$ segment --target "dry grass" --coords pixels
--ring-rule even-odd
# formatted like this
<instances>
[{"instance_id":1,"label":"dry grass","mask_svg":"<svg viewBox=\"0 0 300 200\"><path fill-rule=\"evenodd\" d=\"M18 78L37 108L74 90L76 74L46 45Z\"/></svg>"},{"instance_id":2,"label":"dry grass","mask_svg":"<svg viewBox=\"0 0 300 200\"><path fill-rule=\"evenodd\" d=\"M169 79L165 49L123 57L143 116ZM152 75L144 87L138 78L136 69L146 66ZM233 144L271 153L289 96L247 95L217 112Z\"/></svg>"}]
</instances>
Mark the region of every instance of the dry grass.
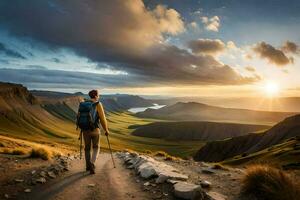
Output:
<instances>
[{"instance_id":1,"label":"dry grass","mask_svg":"<svg viewBox=\"0 0 300 200\"><path fill-rule=\"evenodd\" d=\"M173 156L167 155L166 157L165 155L165 160L168 161L177 161L181 160L181 158Z\"/></svg>"},{"instance_id":2,"label":"dry grass","mask_svg":"<svg viewBox=\"0 0 300 200\"><path fill-rule=\"evenodd\" d=\"M8 148L3 148L1 152L1 153L6 154L11 154L12 152L12 150Z\"/></svg>"},{"instance_id":3,"label":"dry grass","mask_svg":"<svg viewBox=\"0 0 300 200\"><path fill-rule=\"evenodd\" d=\"M3 148L1 152L1 153L5 154L16 155L24 155L28 153L26 150L19 148L15 149L7 148Z\"/></svg>"},{"instance_id":4,"label":"dry grass","mask_svg":"<svg viewBox=\"0 0 300 200\"><path fill-rule=\"evenodd\" d=\"M153 153L153 152L149 150L145 150L144 153L147 154L152 155Z\"/></svg>"},{"instance_id":5,"label":"dry grass","mask_svg":"<svg viewBox=\"0 0 300 200\"><path fill-rule=\"evenodd\" d=\"M243 180L243 183L241 191L241 197L247 199L270 200L299 200L300 192L300 185L287 174L281 170L272 167L261 165L253 165L247 169L246 174Z\"/></svg>"},{"instance_id":6,"label":"dry grass","mask_svg":"<svg viewBox=\"0 0 300 200\"><path fill-rule=\"evenodd\" d=\"M54 156L52 152L45 148L39 147L37 148L33 148L30 153L30 157L33 158L42 158L43 160L47 160L51 159L52 156Z\"/></svg>"},{"instance_id":7,"label":"dry grass","mask_svg":"<svg viewBox=\"0 0 300 200\"><path fill-rule=\"evenodd\" d=\"M24 155L28 153L26 150L22 149L16 149L12 150L11 154L16 155Z\"/></svg>"},{"instance_id":8,"label":"dry grass","mask_svg":"<svg viewBox=\"0 0 300 200\"><path fill-rule=\"evenodd\" d=\"M154 152L153 155L153 156L164 157L168 156L168 154L166 152L162 151L156 151L158 152Z\"/></svg>"},{"instance_id":9,"label":"dry grass","mask_svg":"<svg viewBox=\"0 0 300 200\"><path fill-rule=\"evenodd\" d=\"M5 147L5 144L1 142L0 143L0 147Z\"/></svg>"}]
</instances>

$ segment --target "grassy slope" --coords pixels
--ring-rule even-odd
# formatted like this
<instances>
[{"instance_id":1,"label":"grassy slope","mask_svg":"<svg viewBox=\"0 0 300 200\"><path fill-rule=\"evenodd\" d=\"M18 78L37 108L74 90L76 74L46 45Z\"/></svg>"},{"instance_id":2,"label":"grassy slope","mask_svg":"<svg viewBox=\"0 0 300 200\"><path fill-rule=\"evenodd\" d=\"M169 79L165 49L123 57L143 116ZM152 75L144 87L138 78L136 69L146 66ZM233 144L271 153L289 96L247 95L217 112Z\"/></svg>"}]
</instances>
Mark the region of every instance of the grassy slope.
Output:
<instances>
[{"instance_id":1,"label":"grassy slope","mask_svg":"<svg viewBox=\"0 0 300 200\"><path fill-rule=\"evenodd\" d=\"M167 140L199 140L206 141L217 140L234 137L247 134L251 132L266 130L271 127L260 125L243 124L227 123L221 123L202 121L176 121L174 122L156 122L148 124L143 126L137 127L137 129L133 131L133 135L144 137L153 138L163 138Z\"/></svg>"},{"instance_id":2,"label":"grassy slope","mask_svg":"<svg viewBox=\"0 0 300 200\"><path fill-rule=\"evenodd\" d=\"M291 138L282 143L273 146L268 148L251 154L245 155L238 155L232 158L226 160L222 162L223 164L236 165L245 165L251 163L251 164L256 163L265 163L267 160L268 164L271 164L281 166L285 168L300 168L300 139L298 138Z\"/></svg>"},{"instance_id":3,"label":"grassy slope","mask_svg":"<svg viewBox=\"0 0 300 200\"><path fill-rule=\"evenodd\" d=\"M204 142L200 141L169 141L161 139L156 139L134 136L130 133L135 129L129 129L128 127L134 124L139 125L147 124L158 120L148 119L144 119L138 118L126 112L121 113L110 113L108 116L108 120L111 132L111 142L114 149L120 150L125 148L132 149L138 151L144 151L148 150L153 151L157 151L161 150L166 152L171 155L183 157L189 156L197 151L200 147L204 145ZM105 140L106 138L102 136L101 141L104 147L107 148L107 144Z\"/></svg>"},{"instance_id":4,"label":"grassy slope","mask_svg":"<svg viewBox=\"0 0 300 200\"><path fill-rule=\"evenodd\" d=\"M75 130L75 123L71 121L70 108L65 104L55 104L51 105L46 105L47 109L45 110L39 105L27 106L23 105L21 110L15 111L10 111L8 118L2 115L0 117L0 134L15 138L23 139L29 141L33 141L50 145L55 144L63 144L68 145L71 147L78 147L78 131ZM171 142L159 139L152 139L133 136L130 133L134 130L127 127L134 124L141 125L152 122L155 120L141 119L133 116L128 113L112 112L107 115L111 133L110 140L112 144L112 148L116 150L131 149L138 151L144 151L148 150L153 151L163 150L172 155L179 156L187 156L193 153L203 145L203 142L197 142L191 141L179 142L177 141ZM106 149L108 148L105 136L101 138L101 147ZM46 112L50 109L51 107L51 113Z\"/></svg>"}]
</instances>

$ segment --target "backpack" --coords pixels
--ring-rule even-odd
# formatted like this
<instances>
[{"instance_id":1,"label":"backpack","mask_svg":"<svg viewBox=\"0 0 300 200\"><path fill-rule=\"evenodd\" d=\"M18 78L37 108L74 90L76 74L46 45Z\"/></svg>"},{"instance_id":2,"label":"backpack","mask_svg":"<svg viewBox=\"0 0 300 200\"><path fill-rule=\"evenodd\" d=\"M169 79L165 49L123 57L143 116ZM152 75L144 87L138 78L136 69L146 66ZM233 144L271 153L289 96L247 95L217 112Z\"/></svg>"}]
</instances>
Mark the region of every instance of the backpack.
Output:
<instances>
[{"instance_id":1,"label":"backpack","mask_svg":"<svg viewBox=\"0 0 300 200\"><path fill-rule=\"evenodd\" d=\"M94 130L95 128L99 128L99 118L97 110L97 106L99 103L100 102L84 101L79 104L78 114L77 116L77 120L76 125L77 123L77 128L79 127L82 131L85 130Z\"/></svg>"}]
</instances>

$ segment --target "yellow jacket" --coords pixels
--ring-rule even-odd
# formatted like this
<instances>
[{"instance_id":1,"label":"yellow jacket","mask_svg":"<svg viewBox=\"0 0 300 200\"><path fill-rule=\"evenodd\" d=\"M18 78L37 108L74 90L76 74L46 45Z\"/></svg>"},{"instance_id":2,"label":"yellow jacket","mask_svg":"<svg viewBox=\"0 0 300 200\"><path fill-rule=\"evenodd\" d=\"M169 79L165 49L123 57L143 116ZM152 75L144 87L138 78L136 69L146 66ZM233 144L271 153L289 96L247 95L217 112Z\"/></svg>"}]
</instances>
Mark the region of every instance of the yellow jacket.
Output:
<instances>
[{"instance_id":1,"label":"yellow jacket","mask_svg":"<svg viewBox=\"0 0 300 200\"><path fill-rule=\"evenodd\" d=\"M97 105L97 110L101 125L106 132L108 132L108 127L106 118L105 114L104 109L101 103L99 102Z\"/></svg>"}]
</instances>

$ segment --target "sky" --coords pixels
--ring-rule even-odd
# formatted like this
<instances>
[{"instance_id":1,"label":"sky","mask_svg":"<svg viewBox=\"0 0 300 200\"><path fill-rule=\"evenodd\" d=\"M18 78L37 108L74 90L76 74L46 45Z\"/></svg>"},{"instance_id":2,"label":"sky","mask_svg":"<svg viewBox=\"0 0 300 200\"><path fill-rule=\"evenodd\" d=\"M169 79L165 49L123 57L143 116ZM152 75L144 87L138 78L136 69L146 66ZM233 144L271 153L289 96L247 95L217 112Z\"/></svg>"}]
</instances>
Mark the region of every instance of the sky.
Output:
<instances>
[{"instance_id":1,"label":"sky","mask_svg":"<svg viewBox=\"0 0 300 200\"><path fill-rule=\"evenodd\" d=\"M125 93L145 95L180 96L202 96L217 97L273 95L282 96L300 96L300 68L299 64L300 46L300 1L294 0L182 0L84 0L30 0L26 1L22 0L1 0L0 5L0 81L20 83L31 89L71 92L85 92L95 88L104 93Z\"/></svg>"}]
</instances>

